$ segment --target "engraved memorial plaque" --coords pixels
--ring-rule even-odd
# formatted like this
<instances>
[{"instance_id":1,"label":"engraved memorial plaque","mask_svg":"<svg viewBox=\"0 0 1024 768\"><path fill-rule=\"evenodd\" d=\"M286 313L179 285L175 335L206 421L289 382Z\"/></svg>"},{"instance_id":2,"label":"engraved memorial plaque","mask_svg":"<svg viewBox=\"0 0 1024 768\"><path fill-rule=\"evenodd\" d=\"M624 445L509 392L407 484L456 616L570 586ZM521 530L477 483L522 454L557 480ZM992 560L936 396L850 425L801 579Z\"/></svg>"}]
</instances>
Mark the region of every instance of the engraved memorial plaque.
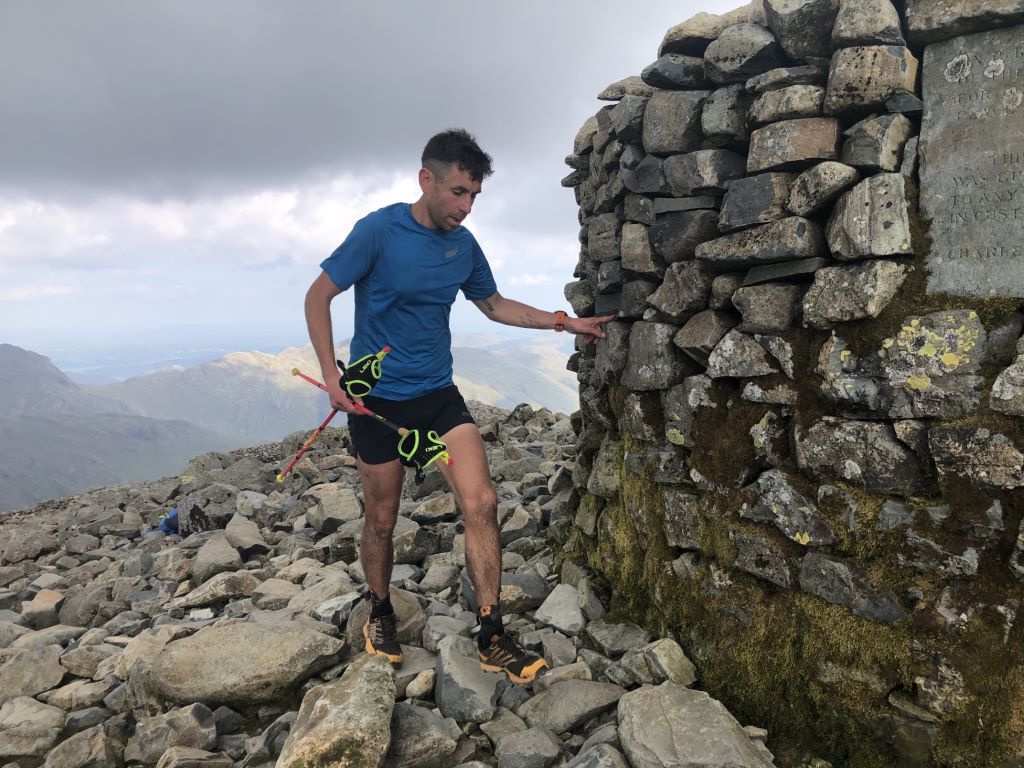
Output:
<instances>
[{"instance_id":1,"label":"engraved memorial plaque","mask_svg":"<svg viewBox=\"0 0 1024 768\"><path fill-rule=\"evenodd\" d=\"M931 250L927 260L929 292L981 297L1000 296L1024 297L1024 25L950 40L926 47L923 80L924 112L921 140L921 211L930 220Z\"/></svg>"}]
</instances>

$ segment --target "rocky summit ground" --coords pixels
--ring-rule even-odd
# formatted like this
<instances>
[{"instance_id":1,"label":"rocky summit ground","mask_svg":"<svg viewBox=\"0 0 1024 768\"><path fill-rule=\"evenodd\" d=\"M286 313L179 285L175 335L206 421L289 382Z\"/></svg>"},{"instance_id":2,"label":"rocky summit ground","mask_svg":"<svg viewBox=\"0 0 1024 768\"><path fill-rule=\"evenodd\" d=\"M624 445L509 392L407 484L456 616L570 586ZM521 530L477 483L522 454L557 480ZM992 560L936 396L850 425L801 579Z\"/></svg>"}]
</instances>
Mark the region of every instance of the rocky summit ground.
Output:
<instances>
[{"instance_id":1,"label":"rocky summit ground","mask_svg":"<svg viewBox=\"0 0 1024 768\"><path fill-rule=\"evenodd\" d=\"M295 434L282 443L193 459L180 477L84 493L0 517L0 766L75 768L132 765L226 768L349 766L500 768L651 768L662 766L757 768L774 765L763 729L741 726L722 705L700 690L700 673L672 638L655 638L636 625L607 620L607 598L588 571L564 556L561 543L571 522L574 433L570 417L521 405L511 412L474 404L498 491L503 553L502 606L508 628L552 665L550 671L527 688L481 670L474 654L475 602L465 569L463 524L458 508L435 470L420 487L408 482L395 535L394 602L407 658L399 670L363 652L360 629L368 611L357 549L363 520L358 480L344 430L329 431L281 485L274 477L306 436ZM156 526L172 507L179 511L180 535L166 535Z\"/></svg>"}]
</instances>

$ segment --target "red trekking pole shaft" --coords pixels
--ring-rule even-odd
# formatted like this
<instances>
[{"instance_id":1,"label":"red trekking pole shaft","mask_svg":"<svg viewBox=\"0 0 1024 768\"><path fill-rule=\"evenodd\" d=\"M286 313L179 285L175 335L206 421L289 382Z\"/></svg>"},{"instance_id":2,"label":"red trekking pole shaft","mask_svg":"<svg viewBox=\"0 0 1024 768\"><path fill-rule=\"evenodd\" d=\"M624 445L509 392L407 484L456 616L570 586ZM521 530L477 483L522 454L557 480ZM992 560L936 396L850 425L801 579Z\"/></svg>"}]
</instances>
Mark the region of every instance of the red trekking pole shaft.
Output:
<instances>
[{"instance_id":1,"label":"red trekking pole shaft","mask_svg":"<svg viewBox=\"0 0 1024 768\"><path fill-rule=\"evenodd\" d=\"M376 419L400 435L404 436L409 431L405 428L399 426L370 410L360 403L353 400L353 404L362 414L372 417ZM292 373L297 376L327 392L327 388L322 383L311 377L303 373L298 368L293 368Z\"/></svg>"},{"instance_id":2,"label":"red trekking pole shaft","mask_svg":"<svg viewBox=\"0 0 1024 768\"><path fill-rule=\"evenodd\" d=\"M276 482L281 483L284 481L284 477L286 476L323 431L338 412L338 410L334 408L315 431L311 435L282 472L277 475Z\"/></svg>"}]
</instances>

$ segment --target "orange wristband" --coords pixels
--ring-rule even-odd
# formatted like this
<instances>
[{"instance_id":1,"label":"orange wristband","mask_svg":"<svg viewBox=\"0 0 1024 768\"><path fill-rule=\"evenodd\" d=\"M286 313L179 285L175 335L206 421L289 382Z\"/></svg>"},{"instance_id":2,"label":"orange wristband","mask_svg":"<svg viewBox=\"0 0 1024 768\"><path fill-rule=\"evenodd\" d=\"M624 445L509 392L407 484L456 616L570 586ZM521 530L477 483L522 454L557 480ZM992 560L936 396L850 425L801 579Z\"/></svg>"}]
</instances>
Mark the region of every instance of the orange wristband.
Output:
<instances>
[{"instance_id":1,"label":"orange wristband","mask_svg":"<svg viewBox=\"0 0 1024 768\"><path fill-rule=\"evenodd\" d=\"M557 332L562 332L564 328L565 321L567 317L566 312L559 310L554 313L555 315L555 319L554 330Z\"/></svg>"}]
</instances>

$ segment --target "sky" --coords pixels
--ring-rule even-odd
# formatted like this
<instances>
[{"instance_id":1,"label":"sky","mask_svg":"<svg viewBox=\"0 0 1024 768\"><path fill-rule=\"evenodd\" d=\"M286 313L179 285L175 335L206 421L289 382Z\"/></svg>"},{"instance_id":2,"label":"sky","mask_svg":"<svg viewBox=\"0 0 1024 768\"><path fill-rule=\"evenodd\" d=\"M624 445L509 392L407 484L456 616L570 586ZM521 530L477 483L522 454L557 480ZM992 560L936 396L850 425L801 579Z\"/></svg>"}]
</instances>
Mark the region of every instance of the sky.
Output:
<instances>
[{"instance_id":1,"label":"sky","mask_svg":"<svg viewBox=\"0 0 1024 768\"><path fill-rule=\"evenodd\" d=\"M604 87L653 63L665 30L701 11L721 14L741 4L736 0L647 0L638 4L605 0L521 0L517 2L353 0L171 0L155 1L3 0L0 17L0 340L44 352L66 346L144 345L155 338L271 346L306 342L301 300L324 260L362 215L393 202L416 200L419 157L428 137L451 126L468 128L494 160L495 174L487 180L466 224L483 246L502 294L545 309L569 308L562 293L579 255L577 210L572 191L559 185L570 170L562 163L581 124L603 105L595 97ZM469 302L458 301L452 315L454 331L495 330ZM334 302L335 337L351 334L351 299L348 292Z\"/></svg>"}]
</instances>

